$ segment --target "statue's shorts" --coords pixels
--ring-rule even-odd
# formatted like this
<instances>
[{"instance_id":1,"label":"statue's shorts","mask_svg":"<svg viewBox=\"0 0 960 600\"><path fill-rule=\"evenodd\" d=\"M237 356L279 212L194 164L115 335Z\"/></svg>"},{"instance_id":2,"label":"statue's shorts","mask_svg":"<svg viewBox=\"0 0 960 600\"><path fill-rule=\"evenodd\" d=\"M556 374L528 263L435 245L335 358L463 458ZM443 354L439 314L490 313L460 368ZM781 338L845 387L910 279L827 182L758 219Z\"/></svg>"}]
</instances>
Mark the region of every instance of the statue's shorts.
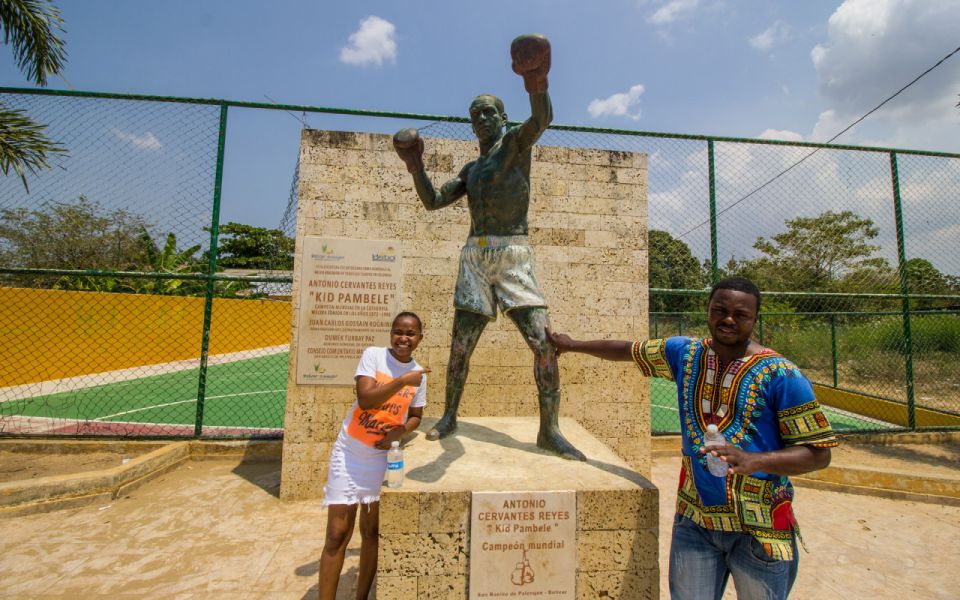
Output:
<instances>
[{"instance_id":1,"label":"statue's shorts","mask_svg":"<svg viewBox=\"0 0 960 600\"><path fill-rule=\"evenodd\" d=\"M533 254L527 236L470 236L461 251L459 271L454 296L454 308L484 315L495 320L497 305L505 314L513 309L531 307L546 307L546 302L540 290L533 271Z\"/></svg>"}]
</instances>

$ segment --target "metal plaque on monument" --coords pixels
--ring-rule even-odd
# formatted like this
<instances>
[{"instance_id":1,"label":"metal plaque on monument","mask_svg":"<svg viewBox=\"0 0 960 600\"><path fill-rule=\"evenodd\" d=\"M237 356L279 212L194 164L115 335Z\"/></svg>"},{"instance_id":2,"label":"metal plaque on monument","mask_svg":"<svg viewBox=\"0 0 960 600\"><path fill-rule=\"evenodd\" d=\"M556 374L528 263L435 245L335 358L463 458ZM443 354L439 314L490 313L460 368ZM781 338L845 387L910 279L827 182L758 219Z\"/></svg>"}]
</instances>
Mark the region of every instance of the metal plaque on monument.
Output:
<instances>
[{"instance_id":1,"label":"metal plaque on monument","mask_svg":"<svg viewBox=\"0 0 960 600\"><path fill-rule=\"evenodd\" d=\"M298 384L329 385L353 385L357 360L365 348L375 345L388 346L391 319L399 310L402 276L402 255L400 243L394 240L359 240L306 236L303 240L303 254L300 277L296 375Z\"/></svg>"},{"instance_id":2,"label":"metal plaque on monument","mask_svg":"<svg viewBox=\"0 0 960 600\"><path fill-rule=\"evenodd\" d=\"M469 600L531 596L574 599L577 567L576 542L576 491L480 492L472 493L469 589Z\"/></svg>"}]
</instances>

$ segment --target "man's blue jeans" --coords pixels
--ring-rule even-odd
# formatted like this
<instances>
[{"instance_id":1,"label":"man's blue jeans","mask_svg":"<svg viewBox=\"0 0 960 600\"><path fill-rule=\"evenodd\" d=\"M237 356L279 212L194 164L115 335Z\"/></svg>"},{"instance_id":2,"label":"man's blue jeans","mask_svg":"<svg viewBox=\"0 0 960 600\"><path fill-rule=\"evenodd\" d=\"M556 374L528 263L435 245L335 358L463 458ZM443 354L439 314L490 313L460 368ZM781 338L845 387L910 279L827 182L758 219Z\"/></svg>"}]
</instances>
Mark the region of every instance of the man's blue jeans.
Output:
<instances>
[{"instance_id":1,"label":"man's blue jeans","mask_svg":"<svg viewBox=\"0 0 960 600\"><path fill-rule=\"evenodd\" d=\"M794 557L792 561L774 560L767 555L761 543L747 533L711 531L701 527L688 518L677 516L674 523L670 554L669 581L672 600L721 600L729 575L733 576L739 600L786 600L797 574L798 554L794 539Z\"/></svg>"}]
</instances>

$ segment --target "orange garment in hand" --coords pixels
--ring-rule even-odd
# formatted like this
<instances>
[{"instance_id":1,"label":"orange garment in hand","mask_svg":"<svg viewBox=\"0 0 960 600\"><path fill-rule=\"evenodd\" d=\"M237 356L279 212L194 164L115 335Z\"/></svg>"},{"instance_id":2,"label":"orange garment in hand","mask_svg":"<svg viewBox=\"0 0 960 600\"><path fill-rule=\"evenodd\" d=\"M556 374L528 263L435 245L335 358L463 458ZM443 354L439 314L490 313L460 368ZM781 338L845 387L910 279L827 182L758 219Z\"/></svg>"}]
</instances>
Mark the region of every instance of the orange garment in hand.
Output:
<instances>
[{"instance_id":1,"label":"orange garment in hand","mask_svg":"<svg viewBox=\"0 0 960 600\"><path fill-rule=\"evenodd\" d=\"M405 386L377 408L366 409L356 406L350 419L347 429L348 434L353 438L369 446L375 446L391 429L404 425L410 404L417 390L416 386ZM376 378L378 386L388 383L394 379L391 375L377 371Z\"/></svg>"}]
</instances>

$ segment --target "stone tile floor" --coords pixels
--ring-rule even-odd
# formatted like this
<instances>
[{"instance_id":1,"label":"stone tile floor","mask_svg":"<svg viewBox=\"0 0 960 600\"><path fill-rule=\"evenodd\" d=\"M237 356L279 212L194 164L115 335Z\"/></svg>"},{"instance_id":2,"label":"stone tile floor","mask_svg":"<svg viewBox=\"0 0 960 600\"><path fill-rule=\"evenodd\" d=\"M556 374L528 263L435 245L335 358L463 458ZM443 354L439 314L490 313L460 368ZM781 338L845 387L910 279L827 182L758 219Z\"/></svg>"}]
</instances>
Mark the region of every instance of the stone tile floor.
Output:
<instances>
[{"instance_id":1,"label":"stone tile floor","mask_svg":"<svg viewBox=\"0 0 960 600\"><path fill-rule=\"evenodd\" d=\"M319 552L323 542L325 512L317 502L281 502L276 496L279 485L279 462L243 463L208 461L189 463L108 504L0 520L0 598L255 598L315 599ZM803 553L793 599L916 598L945 599L957 597L952 573L960 563L960 508L798 488L796 510L810 554ZM677 457L654 459L653 480L661 490L661 598L667 598L666 560L678 465ZM339 598L353 598L360 538L355 535L345 564ZM725 598L736 597L731 585Z\"/></svg>"}]
</instances>

